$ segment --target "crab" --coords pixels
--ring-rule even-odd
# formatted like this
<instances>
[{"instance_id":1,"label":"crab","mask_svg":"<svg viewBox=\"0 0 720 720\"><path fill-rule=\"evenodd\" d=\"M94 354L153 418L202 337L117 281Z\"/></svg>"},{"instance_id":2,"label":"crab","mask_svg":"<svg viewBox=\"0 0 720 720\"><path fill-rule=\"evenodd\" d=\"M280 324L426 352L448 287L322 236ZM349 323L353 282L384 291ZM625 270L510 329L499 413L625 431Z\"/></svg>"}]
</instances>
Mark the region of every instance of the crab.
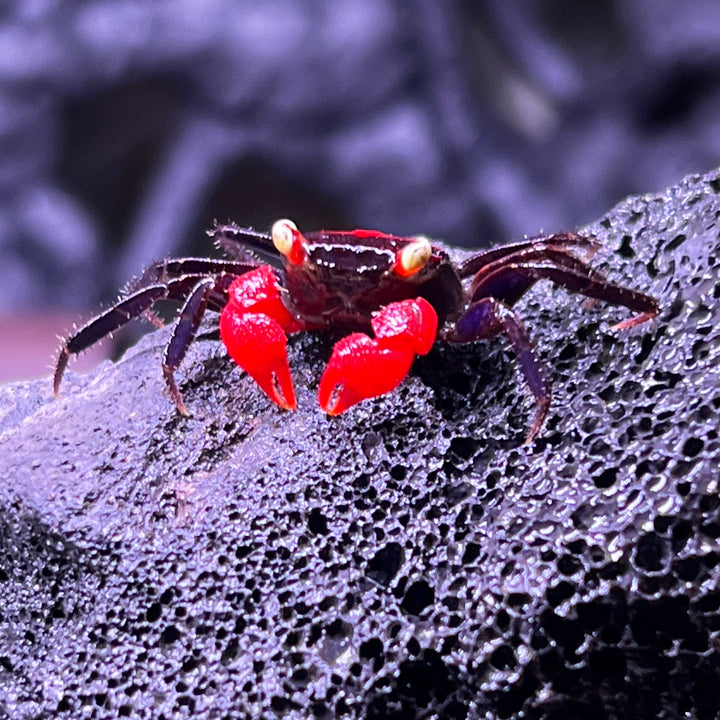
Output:
<instances>
[{"instance_id":1,"label":"crab","mask_svg":"<svg viewBox=\"0 0 720 720\"><path fill-rule=\"evenodd\" d=\"M551 385L548 373L513 306L537 281L548 280L570 291L630 309L635 315L613 326L621 330L648 321L659 312L656 298L613 282L587 263L599 245L593 237L567 232L531 237L521 242L478 252L456 266L446 251L423 236L402 237L371 230L301 232L291 220L277 220L269 234L231 224L217 224L208 232L229 259L175 258L154 263L124 291L118 302L73 332L62 343L55 368L54 389L56 396L69 359L139 316L161 326L162 322L152 310L157 301L168 300L182 303L163 357L162 374L173 402L181 415L189 414L174 376L197 332L206 309L219 312L219 335L230 356L280 408L296 410L297 404L287 356L287 335L303 331L335 330L348 333L335 344L318 388L319 406L329 415L341 414L361 401L391 392L406 378L416 356L429 353L435 342L469 343L504 333L516 355L523 377L538 406L526 438L527 443L539 436L551 407ZM257 252L269 256L273 264L263 264Z\"/></svg>"}]
</instances>

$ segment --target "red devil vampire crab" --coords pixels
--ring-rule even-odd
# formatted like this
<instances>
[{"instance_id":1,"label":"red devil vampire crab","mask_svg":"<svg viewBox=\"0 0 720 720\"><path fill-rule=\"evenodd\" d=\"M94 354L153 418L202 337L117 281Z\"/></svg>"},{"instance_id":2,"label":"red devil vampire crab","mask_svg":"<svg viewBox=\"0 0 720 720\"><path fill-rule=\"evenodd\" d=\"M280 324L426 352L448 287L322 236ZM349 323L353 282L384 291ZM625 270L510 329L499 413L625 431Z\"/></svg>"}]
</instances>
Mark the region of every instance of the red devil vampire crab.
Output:
<instances>
[{"instance_id":1,"label":"red devil vampire crab","mask_svg":"<svg viewBox=\"0 0 720 720\"><path fill-rule=\"evenodd\" d=\"M231 259L187 258L169 259L153 264L131 284L117 303L72 333L61 345L54 376L55 395L70 356L85 349L140 315L160 324L151 307L161 299L183 303L161 363L165 381L179 413L188 414L174 376L196 334L206 308L220 312L219 334L232 359L282 408L296 409L296 401L286 353L287 333L331 328L351 332L336 343L319 386L318 401L324 412L336 416L361 401L390 392L405 378L416 355L427 354L436 340L462 344L504 333L517 355L522 373L539 407L526 439L531 442L540 432L549 410L551 394L549 378L512 306L539 280L547 279L568 290L631 309L639 314L616 325L625 329L655 317L659 306L653 297L611 282L572 251L590 254L598 247L595 239L572 233L543 235L514 244L480 251L456 267L445 252L424 236L402 237L369 230L300 232L291 220L278 220L269 234L231 224L217 225L208 233ZM281 257L282 268L261 263L253 249Z\"/></svg>"}]
</instances>

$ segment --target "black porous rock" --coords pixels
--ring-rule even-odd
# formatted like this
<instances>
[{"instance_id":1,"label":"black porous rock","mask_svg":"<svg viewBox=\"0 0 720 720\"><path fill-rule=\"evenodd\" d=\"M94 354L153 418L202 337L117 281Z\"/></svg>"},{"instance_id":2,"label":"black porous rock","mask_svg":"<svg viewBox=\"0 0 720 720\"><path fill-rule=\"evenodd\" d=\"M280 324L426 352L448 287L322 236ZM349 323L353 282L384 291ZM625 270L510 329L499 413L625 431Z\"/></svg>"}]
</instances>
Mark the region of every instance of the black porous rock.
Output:
<instances>
[{"instance_id":1,"label":"black porous rock","mask_svg":"<svg viewBox=\"0 0 720 720\"><path fill-rule=\"evenodd\" d=\"M275 408L227 358L210 327L196 342L180 375L192 418L179 417L164 393L159 364L168 329L150 333L117 364L105 363L88 377L68 373L61 400L52 399L50 380L0 388L0 715L13 718L337 718L587 718L715 718L720 710L720 526L718 413L720 406L719 262L720 172L690 177L661 194L630 198L587 229L604 243L594 262L612 278L659 296L662 308L658 320L622 333L611 329L628 311L598 303L592 306L547 284L536 287L519 307L552 373L555 397L544 435L530 446L522 443L534 409L503 339L467 346L439 346L418 362L399 391L331 419L315 403L316 387L333 339L323 335L295 337L289 345L300 410L290 414Z\"/></svg>"}]
</instances>

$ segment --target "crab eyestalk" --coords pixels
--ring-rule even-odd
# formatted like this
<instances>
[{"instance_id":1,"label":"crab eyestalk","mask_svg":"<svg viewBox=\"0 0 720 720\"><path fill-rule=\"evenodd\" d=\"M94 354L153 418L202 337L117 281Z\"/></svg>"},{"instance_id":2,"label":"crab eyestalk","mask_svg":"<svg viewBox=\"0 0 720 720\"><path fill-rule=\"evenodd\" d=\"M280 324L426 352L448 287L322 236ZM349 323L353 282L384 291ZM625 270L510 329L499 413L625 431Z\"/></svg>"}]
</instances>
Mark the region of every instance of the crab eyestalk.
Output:
<instances>
[{"instance_id":1,"label":"crab eyestalk","mask_svg":"<svg viewBox=\"0 0 720 720\"><path fill-rule=\"evenodd\" d=\"M409 277L420 271L428 262L432 254L432 246L428 238L424 236L416 236L406 245L397 252L394 268L394 272L401 277Z\"/></svg>"},{"instance_id":2,"label":"crab eyestalk","mask_svg":"<svg viewBox=\"0 0 720 720\"><path fill-rule=\"evenodd\" d=\"M286 219L281 219L274 223L271 230L271 235L274 246L291 263L295 265L300 265L306 260L307 254L306 241L293 221Z\"/></svg>"}]
</instances>

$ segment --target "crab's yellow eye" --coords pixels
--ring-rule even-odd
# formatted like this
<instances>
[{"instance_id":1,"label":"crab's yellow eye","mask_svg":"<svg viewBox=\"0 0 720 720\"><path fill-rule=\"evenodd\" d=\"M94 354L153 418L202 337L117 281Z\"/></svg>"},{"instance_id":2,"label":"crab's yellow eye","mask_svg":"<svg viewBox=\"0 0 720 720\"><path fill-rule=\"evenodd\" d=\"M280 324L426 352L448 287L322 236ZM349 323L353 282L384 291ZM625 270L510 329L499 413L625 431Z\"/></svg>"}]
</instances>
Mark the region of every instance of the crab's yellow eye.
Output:
<instances>
[{"instance_id":1,"label":"crab's yellow eye","mask_svg":"<svg viewBox=\"0 0 720 720\"><path fill-rule=\"evenodd\" d=\"M271 236L275 248L293 264L300 264L306 259L305 241L302 235L293 221L286 219L281 219L274 223L271 230Z\"/></svg>"},{"instance_id":2,"label":"crab's yellow eye","mask_svg":"<svg viewBox=\"0 0 720 720\"><path fill-rule=\"evenodd\" d=\"M402 277L408 277L413 275L422 269L428 262L432 254L432 247L428 238L424 236L415 236L410 242L397 252L395 265L394 269L396 273Z\"/></svg>"},{"instance_id":3,"label":"crab's yellow eye","mask_svg":"<svg viewBox=\"0 0 720 720\"><path fill-rule=\"evenodd\" d=\"M285 219L279 219L273 225L271 231L272 240L275 247L280 253L287 257L291 252L293 244L294 235L297 231L297 226L291 220Z\"/></svg>"}]
</instances>

